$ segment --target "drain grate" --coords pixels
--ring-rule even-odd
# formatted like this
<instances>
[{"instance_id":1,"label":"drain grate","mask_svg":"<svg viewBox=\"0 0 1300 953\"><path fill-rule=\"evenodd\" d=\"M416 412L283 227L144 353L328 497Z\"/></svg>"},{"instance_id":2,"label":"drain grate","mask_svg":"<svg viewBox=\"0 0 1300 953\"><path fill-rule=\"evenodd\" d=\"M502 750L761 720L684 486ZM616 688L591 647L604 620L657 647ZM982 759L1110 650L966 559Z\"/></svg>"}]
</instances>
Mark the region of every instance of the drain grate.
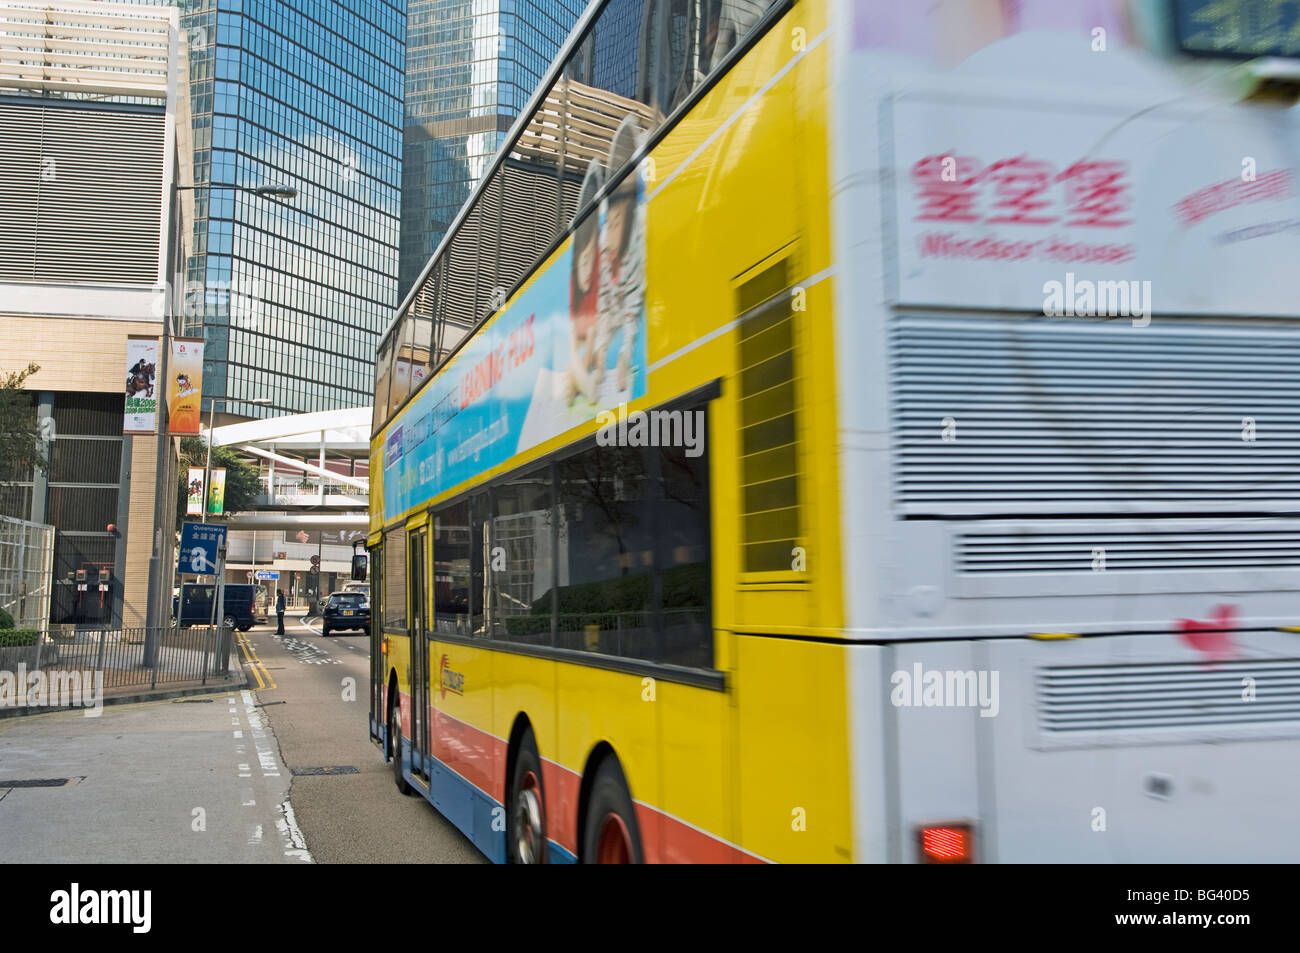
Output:
<instances>
[{"instance_id":1,"label":"drain grate","mask_svg":"<svg viewBox=\"0 0 1300 953\"><path fill-rule=\"evenodd\" d=\"M0 780L0 789L7 788L34 788L66 786L72 779L68 778L46 778L44 779L28 779Z\"/></svg>"},{"instance_id":2,"label":"drain grate","mask_svg":"<svg viewBox=\"0 0 1300 953\"><path fill-rule=\"evenodd\" d=\"M291 772L293 776L336 775L345 774L358 774L359 772L355 766L347 765L338 765L334 766L321 766L301 768L294 768Z\"/></svg>"}]
</instances>

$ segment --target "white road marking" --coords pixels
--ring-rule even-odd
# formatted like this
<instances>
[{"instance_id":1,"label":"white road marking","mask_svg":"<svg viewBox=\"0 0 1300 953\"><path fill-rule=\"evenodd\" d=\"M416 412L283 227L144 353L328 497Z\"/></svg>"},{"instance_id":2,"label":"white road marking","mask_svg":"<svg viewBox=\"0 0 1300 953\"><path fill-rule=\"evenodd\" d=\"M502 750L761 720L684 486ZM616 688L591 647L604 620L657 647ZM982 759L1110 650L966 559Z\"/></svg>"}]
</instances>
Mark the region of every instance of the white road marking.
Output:
<instances>
[{"instance_id":1,"label":"white road marking","mask_svg":"<svg viewBox=\"0 0 1300 953\"><path fill-rule=\"evenodd\" d=\"M277 827L285 843L285 855L289 857L296 857L304 862L311 863L312 859L306 846L305 839L297 824L291 804L286 800L279 806L282 816L277 822Z\"/></svg>"}]
</instances>

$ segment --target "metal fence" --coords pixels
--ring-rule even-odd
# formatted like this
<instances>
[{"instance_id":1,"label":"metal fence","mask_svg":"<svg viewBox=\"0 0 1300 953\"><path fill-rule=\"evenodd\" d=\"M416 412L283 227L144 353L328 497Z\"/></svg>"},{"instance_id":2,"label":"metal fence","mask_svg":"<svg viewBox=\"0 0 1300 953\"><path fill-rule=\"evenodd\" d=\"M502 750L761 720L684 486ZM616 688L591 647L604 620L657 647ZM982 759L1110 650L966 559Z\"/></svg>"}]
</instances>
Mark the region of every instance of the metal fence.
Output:
<instances>
[{"instance_id":1,"label":"metal fence","mask_svg":"<svg viewBox=\"0 0 1300 953\"><path fill-rule=\"evenodd\" d=\"M103 688L148 687L186 682L205 684L231 679L232 629L212 626L156 629L134 628L93 630L54 626L32 645L0 647L0 671L18 672L21 664L27 672L56 670L103 672Z\"/></svg>"},{"instance_id":2,"label":"metal fence","mask_svg":"<svg viewBox=\"0 0 1300 953\"><path fill-rule=\"evenodd\" d=\"M54 551L54 527L0 516L0 607L12 615L16 628L45 630L49 619Z\"/></svg>"}]
</instances>

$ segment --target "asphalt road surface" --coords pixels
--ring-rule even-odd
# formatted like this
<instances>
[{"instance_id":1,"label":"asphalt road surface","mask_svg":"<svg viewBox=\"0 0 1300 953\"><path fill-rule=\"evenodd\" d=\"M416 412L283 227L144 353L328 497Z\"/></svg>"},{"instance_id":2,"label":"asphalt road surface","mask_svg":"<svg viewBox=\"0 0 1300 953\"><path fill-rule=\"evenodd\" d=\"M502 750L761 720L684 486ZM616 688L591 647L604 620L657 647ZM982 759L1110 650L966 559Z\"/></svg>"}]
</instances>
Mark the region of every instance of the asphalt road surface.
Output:
<instances>
[{"instance_id":1,"label":"asphalt road surface","mask_svg":"<svg viewBox=\"0 0 1300 953\"><path fill-rule=\"evenodd\" d=\"M258 626L245 635L255 656L261 660L276 687L257 691L283 759L293 773L290 800L314 860L324 863L487 863L486 858L422 798L401 796L393 783L391 766L368 736L368 637L362 632L346 631L322 638L318 621L305 624L297 617L286 617L286 636L274 636L275 625ZM356 767L357 773L302 774L305 769Z\"/></svg>"},{"instance_id":2,"label":"asphalt road surface","mask_svg":"<svg viewBox=\"0 0 1300 953\"><path fill-rule=\"evenodd\" d=\"M294 616L284 637L274 636L275 623L256 627L242 637L238 655L253 676L249 689L188 698L105 706L98 718L76 711L0 719L0 857L9 862L64 863L112 862L321 863L484 863L487 859L421 798L400 796L380 750L368 740L368 639L363 633L342 633L326 638Z\"/></svg>"}]
</instances>

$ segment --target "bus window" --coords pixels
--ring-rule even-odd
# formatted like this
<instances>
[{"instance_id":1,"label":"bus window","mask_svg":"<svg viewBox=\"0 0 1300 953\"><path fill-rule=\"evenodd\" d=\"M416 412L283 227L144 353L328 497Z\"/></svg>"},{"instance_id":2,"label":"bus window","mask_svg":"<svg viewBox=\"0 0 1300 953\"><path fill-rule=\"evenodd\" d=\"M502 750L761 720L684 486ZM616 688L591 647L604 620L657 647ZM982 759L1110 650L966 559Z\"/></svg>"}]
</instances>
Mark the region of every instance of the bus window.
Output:
<instances>
[{"instance_id":1,"label":"bus window","mask_svg":"<svg viewBox=\"0 0 1300 953\"><path fill-rule=\"evenodd\" d=\"M469 634L480 637L486 635L484 622L485 612L484 560L492 543L490 537L490 495L485 491L471 497L468 503L470 520L469 561Z\"/></svg>"},{"instance_id":2,"label":"bus window","mask_svg":"<svg viewBox=\"0 0 1300 953\"><path fill-rule=\"evenodd\" d=\"M661 661L689 667L709 668L713 666L713 642L710 615L710 521L707 452L691 456L684 447L659 448L659 478L662 488L655 518L656 568L660 578L662 634ZM705 419L703 410L683 412L698 414L702 423Z\"/></svg>"},{"instance_id":3,"label":"bus window","mask_svg":"<svg viewBox=\"0 0 1300 953\"><path fill-rule=\"evenodd\" d=\"M550 471L549 466L516 476L495 488L492 495L493 513L490 534L492 549L487 565L487 593L490 621L489 636L496 639L550 646L551 640L553 587L551 487Z\"/></svg>"},{"instance_id":4,"label":"bus window","mask_svg":"<svg viewBox=\"0 0 1300 953\"><path fill-rule=\"evenodd\" d=\"M653 514L646 451L638 448L592 447L557 463L560 548L557 570L558 624L557 645L562 648L651 660L658 655L653 618Z\"/></svg>"},{"instance_id":5,"label":"bus window","mask_svg":"<svg viewBox=\"0 0 1300 953\"><path fill-rule=\"evenodd\" d=\"M470 551L470 533L467 501L462 501L446 506L434 514L434 538L433 542L434 626L435 633L460 635L468 634Z\"/></svg>"},{"instance_id":6,"label":"bus window","mask_svg":"<svg viewBox=\"0 0 1300 953\"><path fill-rule=\"evenodd\" d=\"M383 587L383 629L406 632L406 582L405 533L403 528L399 527L384 534Z\"/></svg>"}]
</instances>

